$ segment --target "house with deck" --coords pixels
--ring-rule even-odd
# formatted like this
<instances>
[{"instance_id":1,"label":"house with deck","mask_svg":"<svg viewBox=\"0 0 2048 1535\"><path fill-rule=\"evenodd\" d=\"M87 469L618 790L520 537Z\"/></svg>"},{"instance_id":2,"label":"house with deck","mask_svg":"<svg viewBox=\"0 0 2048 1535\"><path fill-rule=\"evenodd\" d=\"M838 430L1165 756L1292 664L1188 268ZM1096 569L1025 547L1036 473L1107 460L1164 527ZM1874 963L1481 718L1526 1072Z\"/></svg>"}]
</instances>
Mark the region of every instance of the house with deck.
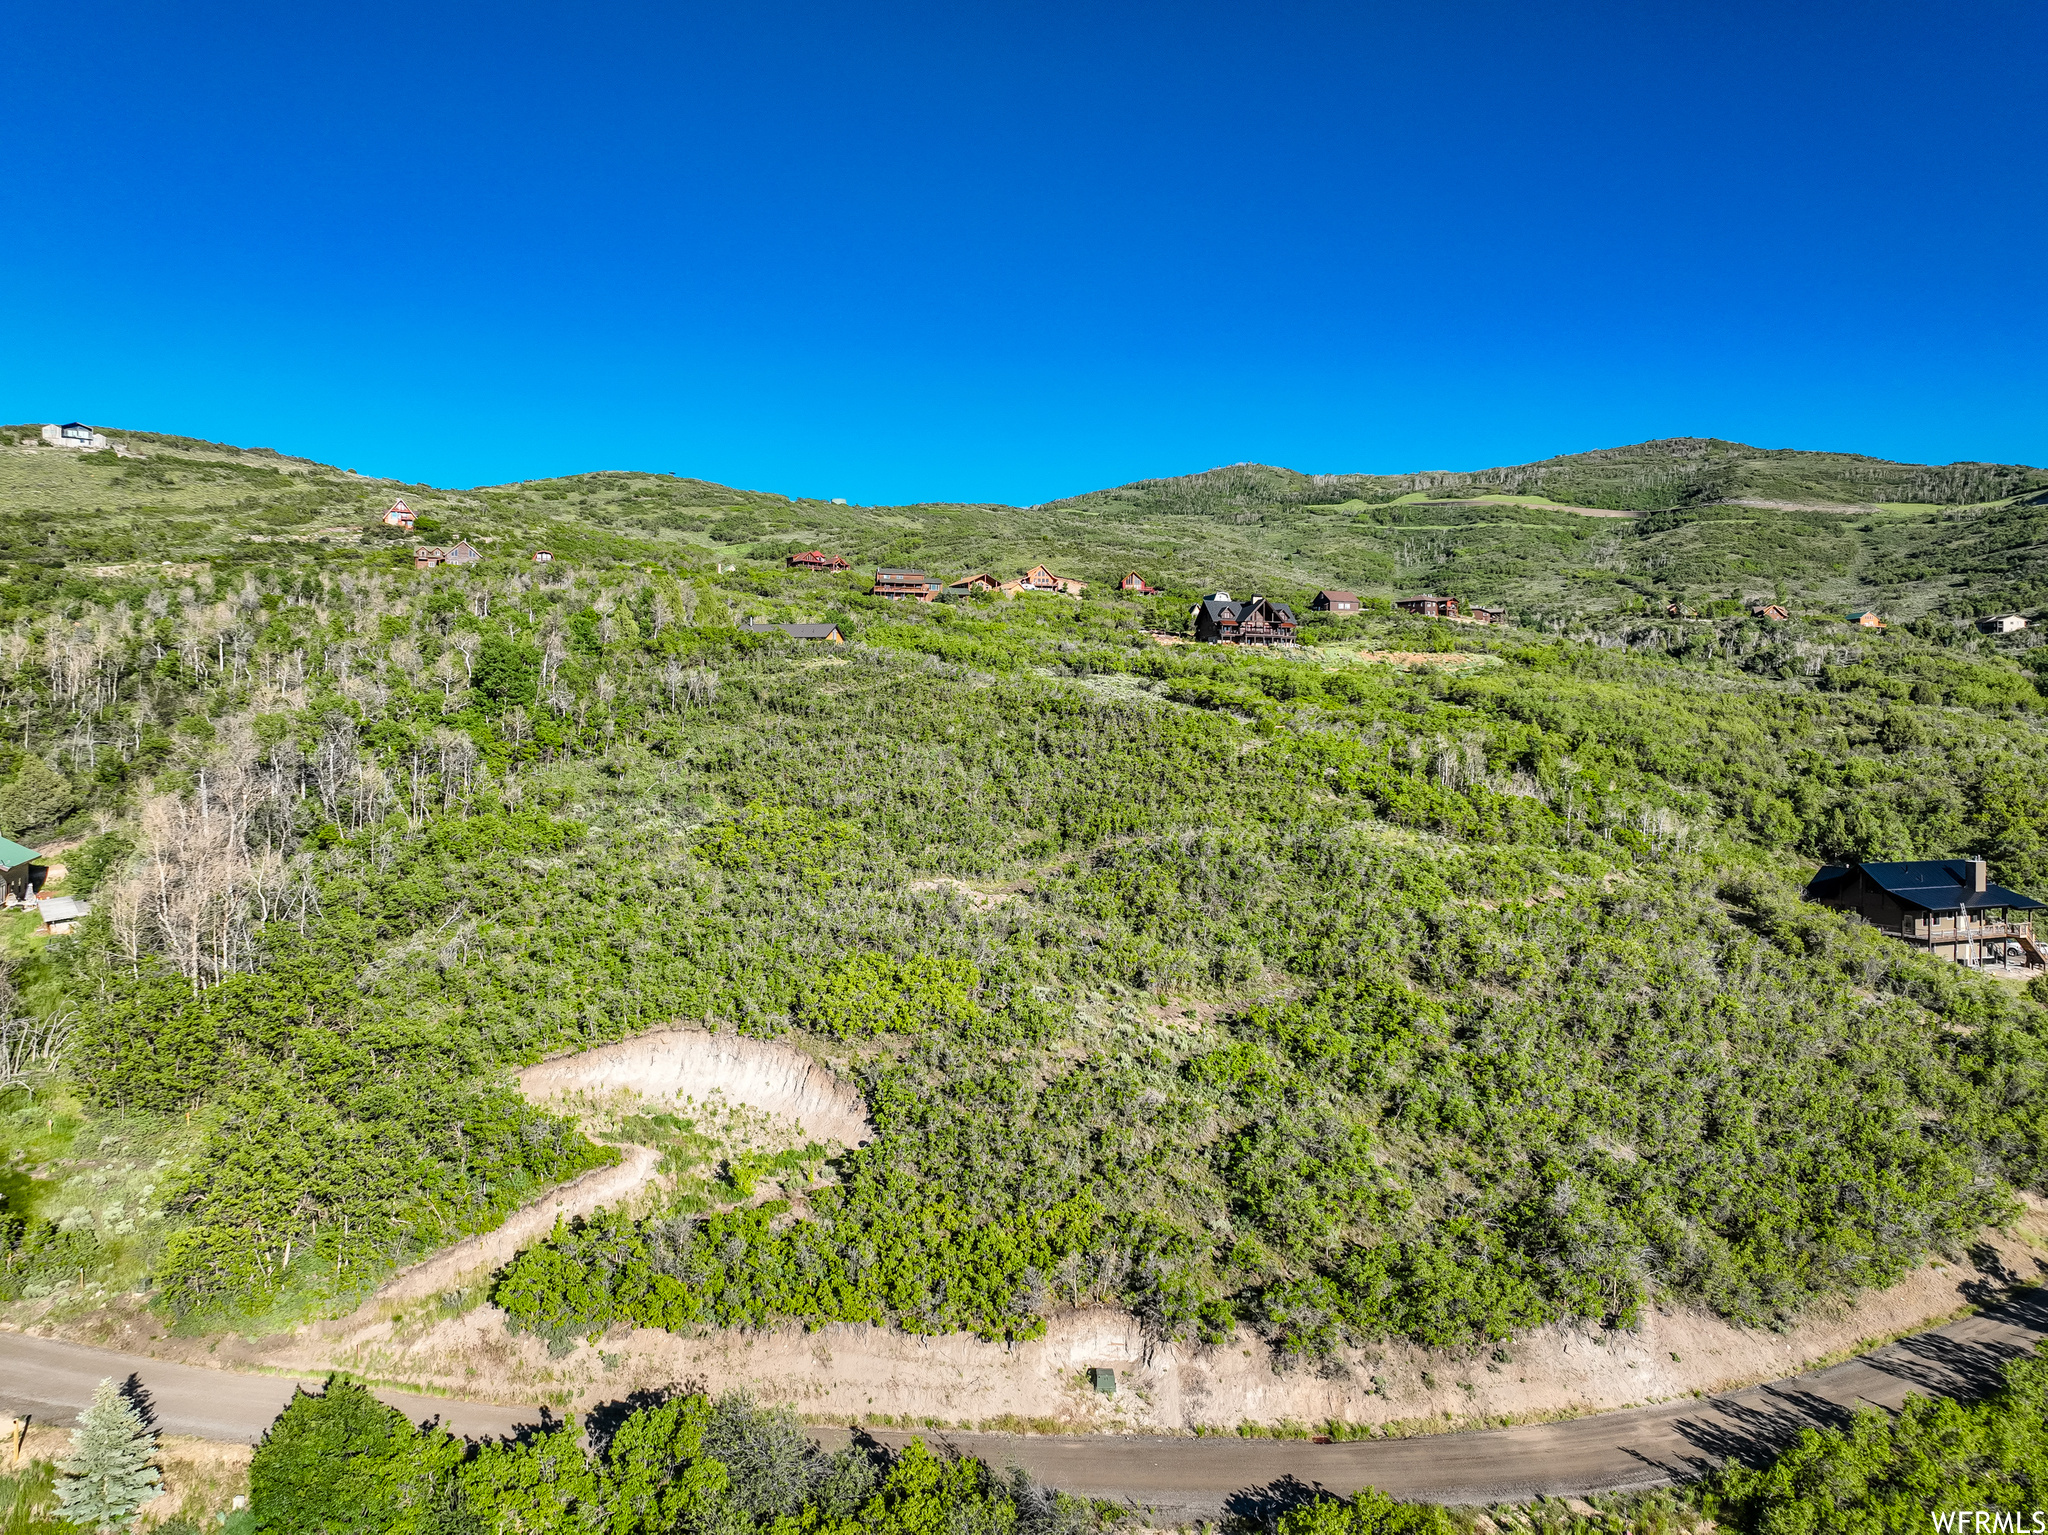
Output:
<instances>
[{"instance_id":1,"label":"house with deck","mask_svg":"<svg viewBox=\"0 0 2048 1535\"><path fill-rule=\"evenodd\" d=\"M384 526L393 527L412 532L416 522L416 515L407 505L403 499L398 499L383 515L381 521Z\"/></svg>"},{"instance_id":2,"label":"house with deck","mask_svg":"<svg viewBox=\"0 0 2048 1535\"><path fill-rule=\"evenodd\" d=\"M792 554L787 557L787 563L790 567L830 573L846 570L850 567L850 559L836 555L829 555L815 549Z\"/></svg>"},{"instance_id":3,"label":"house with deck","mask_svg":"<svg viewBox=\"0 0 2048 1535\"><path fill-rule=\"evenodd\" d=\"M1119 591L1141 595L1158 595L1159 589L1149 584L1138 572L1128 572L1118 583Z\"/></svg>"},{"instance_id":4,"label":"house with deck","mask_svg":"<svg viewBox=\"0 0 2048 1535\"><path fill-rule=\"evenodd\" d=\"M1221 590L1206 597L1189 611L1196 642L1268 645L1295 643L1298 620L1289 608L1279 602L1258 596L1240 601Z\"/></svg>"},{"instance_id":5,"label":"house with deck","mask_svg":"<svg viewBox=\"0 0 2048 1535\"><path fill-rule=\"evenodd\" d=\"M1840 910L1855 912L1887 934L1948 961L1964 965L2038 971L2048 966L2034 933L2031 915L2045 903L1990 881L1984 858L1831 864L1818 871L1806 889L1806 899Z\"/></svg>"},{"instance_id":6,"label":"house with deck","mask_svg":"<svg viewBox=\"0 0 2048 1535\"><path fill-rule=\"evenodd\" d=\"M941 584L921 569L897 568L877 568L869 595L892 599L904 599L928 602L936 598L941 590Z\"/></svg>"},{"instance_id":7,"label":"house with deck","mask_svg":"<svg viewBox=\"0 0 2048 1535\"><path fill-rule=\"evenodd\" d=\"M447 549L445 556L445 563L458 566L474 565L480 561L481 553L465 539L459 541Z\"/></svg>"},{"instance_id":8,"label":"house with deck","mask_svg":"<svg viewBox=\"0 0 2048 1535\"><path fill-rule=\"evenodd\" d=\"M1395 601L1395 607L1406 613L1421 616L1450 618L1460 616L1459 598L1429 594L1422 594Z\"/></svg>"}]
</instances>

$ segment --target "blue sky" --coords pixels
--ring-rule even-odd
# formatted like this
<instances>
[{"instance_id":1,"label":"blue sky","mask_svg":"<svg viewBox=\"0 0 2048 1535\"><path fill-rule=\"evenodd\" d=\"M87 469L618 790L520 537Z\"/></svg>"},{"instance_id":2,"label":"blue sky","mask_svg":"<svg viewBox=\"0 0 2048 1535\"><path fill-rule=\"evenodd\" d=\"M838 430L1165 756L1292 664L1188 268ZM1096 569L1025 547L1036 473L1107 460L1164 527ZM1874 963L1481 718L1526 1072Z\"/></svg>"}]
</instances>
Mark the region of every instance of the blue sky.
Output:
<instances>
[{"instance_id":1,"label":"blue sky","mask_svg":"<svg viewBox=\"0 0 2048 1535\"><path fill-rule=\"evenodd\" d=\"M194 4L53 13L1 62L0 420L79 419L279 448L402 479L466 485L608 467L677 471L755 488L868 502L1044 499L1102 485L1251 459L1322 472L1478 467L1664 436L1693 434L1922 460L2048 461L2048 124L2038 89L2048 18L2042 4L1167 4L690 5Z\"/></svg>"}]
</instances>

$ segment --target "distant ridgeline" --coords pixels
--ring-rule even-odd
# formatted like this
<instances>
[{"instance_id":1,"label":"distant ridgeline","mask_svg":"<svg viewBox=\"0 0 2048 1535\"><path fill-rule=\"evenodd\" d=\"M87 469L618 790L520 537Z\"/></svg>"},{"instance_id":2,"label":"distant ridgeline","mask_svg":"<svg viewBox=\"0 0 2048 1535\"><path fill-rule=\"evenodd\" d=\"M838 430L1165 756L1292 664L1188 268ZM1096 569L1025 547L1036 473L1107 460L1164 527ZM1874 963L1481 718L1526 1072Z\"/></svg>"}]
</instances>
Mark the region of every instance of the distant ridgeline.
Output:
<instances>
[{"instance_id":1,"label":"distant ridgeline","mask_svg":"<svg viewBox=\"0 0 2048 1535\"><path fill-rule=\"evenodd\" d=\"M459 492L373 480L303 459L144 432L97 429L104 450L56 447L38 426L1 427L0 488L0 606L45 601L142 564L379 558L389 566L466 541L488 559L679 559L745 565L816 549L867 574L879 567L917 568L940 584L987 571L998 584L1041 562L1101 590L1133 573L1182 597L1221 588L1301 605L1330 585L1385 599L1430 590L1546 616L1785 597L1796 607L1967 617L2048 599L2048 469L1993 464L1909 465L1852 454L1758 449L1714 439L1672 439L1500 468L1391 475L1308 474L1251 463L1095 491L1034 507L942 504L876 508L748 490L664 474L613 470ZM379 520L402 493L408 518Z\"/></svg>"},{"instance_id":2,"label":"distant ridgeline","mask_svg":"<svg viewBox=\"0 0 2048 1535\"><path fill-rule=\"evenodd\" d=\"M1718 501L1615 516L1439 485L1401 493L1244 466L1036 507L861 508L622 470L460 492L371 480L303 460L99 427L64 445L0 431L0 834L52 852L50 894L90 900L70 935L0 911L8 991L0 988L0 1323L133 1292L186 1326L266 1330L349 1307L397 1267L644 1143L668 1182L645 1216L606 1213L532 1245L490 1283L512 1324L566 1354L624 1322L680 1329L841 1320L1018 1339L1072 1306L1128 1306L1157 1333L1316 1355L1389 1335L1458 1348L1568 1317L1621 1325L1654 1300L1779 1325L1821 1299L1888 1283L2048 1190L2048 985L1943 960L1801 892L1822 863L1983 859L1984 888L2048 896L2048 650L2041 625L1972 623L2042 589L2039 491L1956 507L1870 502L1834 512ZM728 1147L678 1110L574 1121L520 1096L516 1066L682 1022L795 1040L861 1091L874 1139L835 1157ZM1671 444L1557 462L1592 477L1722 472L1757 501L2028 488L2043 476ZM1217 590L1286 607L1298 625L1272 647L1193 643L1190 606ZM1501 624L1394 611L1418 591L1508 607ZM876 568L920 572L913 595L872 596Z\"/></svg>"}]
</instances>

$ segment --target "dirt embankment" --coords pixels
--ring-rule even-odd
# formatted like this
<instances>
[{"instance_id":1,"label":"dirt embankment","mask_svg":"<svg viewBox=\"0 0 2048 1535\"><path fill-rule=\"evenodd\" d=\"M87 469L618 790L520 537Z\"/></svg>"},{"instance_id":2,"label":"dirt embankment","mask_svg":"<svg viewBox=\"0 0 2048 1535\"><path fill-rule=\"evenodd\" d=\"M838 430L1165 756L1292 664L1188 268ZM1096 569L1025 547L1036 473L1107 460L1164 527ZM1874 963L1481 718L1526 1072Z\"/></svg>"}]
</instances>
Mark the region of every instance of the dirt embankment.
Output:
<instances>
[{"instance_id":1,"label":"dirt embankment","mask_svg":"<svg viewBox=\"0 0 2048 1535\"><path fill-rule=\"evenodd\" d=\"M1697 1312L1651 1308L1632 1332L1556 1325L1496 1348L1437 1351L1395 1344L1345 1352L1324 1364L1281 1368L1249 1331L1215 1347L1160 1342L1126 1313L1097 1310L1054 1316L1042 1338L1008 1348L958 1335L926 1339L866 1326L713 1333L698 1337L625 1329L554 1359L537 1340L507 1334L501 1312L486 1306L452 1318L385 1319L326 1337L270 1341L249 1362L284 1368L342 1367L376 1378L477 1398L581 1406L695 1377L718 1389L737 1386L819 1418L909 1417L950 1427L1030 1424L1063 1431L1162 1432L1337 1420L1404 1431L1483 1419L1538 1419L1614 1409L1781 1378L1949 1317L2002 1285L2048 1277L2048 1206L2034 1200L2013 1233L1987 1233L1972 1265L1928 1264L1892 1288L1822 1311L1784 1333L1737 1327ZM1093 1392L1083 1372L1097 1365L1119 1372L1115 1396Z\"/></svg>"}]
</instances>

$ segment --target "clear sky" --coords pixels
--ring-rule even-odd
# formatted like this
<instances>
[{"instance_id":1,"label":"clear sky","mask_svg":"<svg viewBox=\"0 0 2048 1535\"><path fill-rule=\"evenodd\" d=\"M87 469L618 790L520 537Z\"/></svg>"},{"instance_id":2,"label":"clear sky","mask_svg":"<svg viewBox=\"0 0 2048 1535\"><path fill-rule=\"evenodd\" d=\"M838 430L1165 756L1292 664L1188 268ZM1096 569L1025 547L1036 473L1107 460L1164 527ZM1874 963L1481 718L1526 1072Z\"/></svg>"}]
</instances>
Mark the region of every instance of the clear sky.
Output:
<instances>
[{"instance_id":1,"label":"clear sky","mask_svg":"<svg viewBox=\"0 0 2048 1535\"><path fill-rule=\"evenodd\" d=\"M1669 435L1705 435L1918 460L2048 461L2048 5L1849 3L1127 3L734 4L121 3L19 15L0 63L0 421L77 419L267 446L409 480L468 485L614 466L859 502L1040 499L1248 459L1322 472L1481 467Z\"/></svg>"}]
</instances>

